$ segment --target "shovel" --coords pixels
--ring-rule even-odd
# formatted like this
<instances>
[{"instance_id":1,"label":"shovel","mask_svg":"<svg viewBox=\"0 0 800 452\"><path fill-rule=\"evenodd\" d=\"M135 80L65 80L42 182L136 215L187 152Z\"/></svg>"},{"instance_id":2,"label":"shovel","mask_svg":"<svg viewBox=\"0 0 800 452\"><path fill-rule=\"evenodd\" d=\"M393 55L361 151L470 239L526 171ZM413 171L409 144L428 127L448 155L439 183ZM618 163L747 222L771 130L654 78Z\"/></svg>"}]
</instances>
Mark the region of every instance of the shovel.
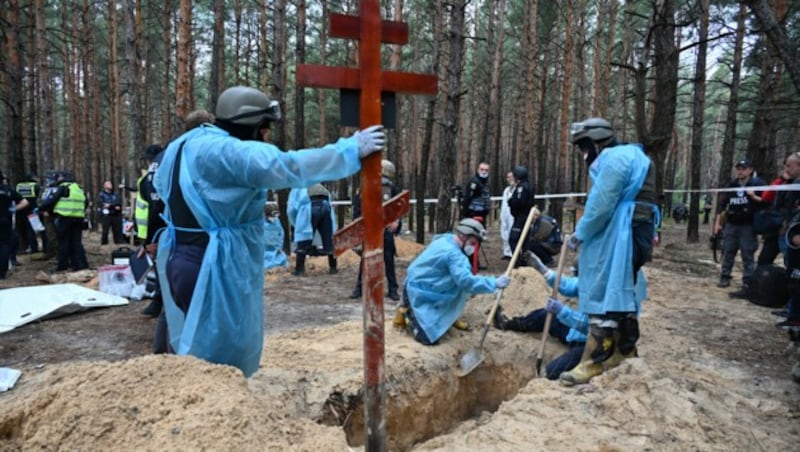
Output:
<instances>
[{"instance_id":1,"label":"shovel","mask_svg":"<svg viewBox=\"0 0 800 452\"><path fill-rule=\"evenodd\" d=\"M503 289L498 289L495 295L495 299L484 326L478 347L470 349L462 357L460 361L460 368L459 377L464 377L480 365L483 361L482 351L485 338L491 325L503 293ZM525 223L518 242L504 274L509 276L522 249L523 243L527 242L527 235L532 223L540 214L539 210L534 206L530 211Z\"/></svg>"},{"instance_id":2,"label":"shovel","mask_svg":"<svg viewBox=\"0 0 800 452\"><path fill-rule=\"evenodd\" d=\"M553 315L549 310L546 315L545 323L542 332L542 338L540 348L538 353L534 370L535 376L539 375L548 336ZM569 235L563 236L563 241L560 253L556 276L551 293L551 298L557 298L560 282L563 272L567 247L567 243L570 237Z\"/></svg>"}]
</instances>

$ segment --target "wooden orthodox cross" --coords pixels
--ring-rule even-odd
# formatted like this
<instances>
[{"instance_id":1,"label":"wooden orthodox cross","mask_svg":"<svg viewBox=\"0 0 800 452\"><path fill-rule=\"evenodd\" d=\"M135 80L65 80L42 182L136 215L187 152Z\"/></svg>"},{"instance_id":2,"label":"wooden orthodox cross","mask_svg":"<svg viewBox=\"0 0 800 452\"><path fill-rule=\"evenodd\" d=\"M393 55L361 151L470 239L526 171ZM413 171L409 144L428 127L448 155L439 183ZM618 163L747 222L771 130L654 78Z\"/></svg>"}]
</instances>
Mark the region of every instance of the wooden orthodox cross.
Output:
<instances>
[{"instance_id":1,"label":"wooden orthodox cross","mask_svg":"<svg viewBox=\"0 0 800 452\"><path fill-rule=\"evenodd\" d=\"M404 44L408 43L408 28L406 23L381 20L379 0L361 0L358 17L331 13L330 36L351 39L359 41L359 68L330 67L319 65L297 65L297 86L358 90L360 94L359 106L360 114L359 122L361 129L381 122L381 92L401 92L421 94L436 94L438 78L430 75L385 71L381 70L381 43ZM367 451L386 451L386 443L384 352L384 331L383 282L384 275L383 252L383 235L384 225L408 211L408 201L405 202L405 212L392 212L395 218L386 218L383 214L391 212L382 210L381 155L376 152L362 161L361 195L363 226L363 243L362 266L363 276L365 384L365 446Z\"/></svg>"}]
</instances>

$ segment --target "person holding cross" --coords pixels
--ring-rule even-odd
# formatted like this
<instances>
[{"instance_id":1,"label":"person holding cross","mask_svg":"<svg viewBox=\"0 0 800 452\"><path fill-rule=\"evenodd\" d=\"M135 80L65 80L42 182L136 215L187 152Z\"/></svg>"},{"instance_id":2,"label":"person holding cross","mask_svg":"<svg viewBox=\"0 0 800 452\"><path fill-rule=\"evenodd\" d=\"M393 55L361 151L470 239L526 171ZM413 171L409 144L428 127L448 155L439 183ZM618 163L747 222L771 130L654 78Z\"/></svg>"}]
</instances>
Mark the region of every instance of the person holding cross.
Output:
<instances>
[{"instance_id":1,"label":"person holding cross","mask_svg":"<svg viewBox=\"0 0 800 452\"><path fill-rule=\"evenodd\" d=\"M386 140L382 125L371 126L321 148L286 152L263 140L271 124L281 119L279 103L257 89L243 86L227 88L218 98L214 124L204 124L186 132L168 145L154 179L154 184L165 205L164 216L167 226L158 241L157 266L163 293L170 347L177 354L190 354L208 361L238 367L247 378L258 370L261 357L264 331L263 295L264 220L262 215L268 189L300 188L349 176L361 169L361 159L383 149Z\"/></svg>"}]
</instances>

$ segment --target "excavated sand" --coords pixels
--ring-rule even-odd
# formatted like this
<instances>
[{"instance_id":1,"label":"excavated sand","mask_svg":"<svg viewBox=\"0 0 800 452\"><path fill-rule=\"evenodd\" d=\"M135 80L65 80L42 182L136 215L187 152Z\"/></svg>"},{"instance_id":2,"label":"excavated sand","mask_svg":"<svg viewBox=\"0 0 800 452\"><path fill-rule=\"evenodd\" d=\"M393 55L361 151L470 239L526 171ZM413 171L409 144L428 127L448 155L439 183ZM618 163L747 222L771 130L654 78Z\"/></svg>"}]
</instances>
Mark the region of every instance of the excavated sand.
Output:
<instances>
[{"instance_id":1,"label":"excavated sand","mask_svg":"<svg viewBox=\"0 0 800 452\"><path fill-rule=\"evenodd\" d=\"M424 347L391 326L391 312L387 311L386 348L387 433L390 450L794 450L800 439L799 387L789 379L765 378L759 370L712 349L707 343L728 340L733 336L761 334L769 318L768 312L745 302L729 300L724 292L712 287L713 281L648 269L651 298L644 307L639 356L585 385L570 389L532 376L541 336L490 330L484 346L485 362L464 379L457 376L459 358L477 343L493 296L475 296L462 316L473 326L469 332L451 330L439 346ZM120 362L83 362L49 366L37 373L23 375L16 388L0 396L0 450L263 450L346 451L363 445L363 339L360 322L348 321L324 328L305 329L266 337L260 372L247 381L237 369L214 365L190 357L148 356ZM512 284L503 294L502 303L508 315L522 314L543 305L550 291L536 272L524 267L514 272ZM566 350L550 337L544 362Z\"/></svg>"}]
</instances>

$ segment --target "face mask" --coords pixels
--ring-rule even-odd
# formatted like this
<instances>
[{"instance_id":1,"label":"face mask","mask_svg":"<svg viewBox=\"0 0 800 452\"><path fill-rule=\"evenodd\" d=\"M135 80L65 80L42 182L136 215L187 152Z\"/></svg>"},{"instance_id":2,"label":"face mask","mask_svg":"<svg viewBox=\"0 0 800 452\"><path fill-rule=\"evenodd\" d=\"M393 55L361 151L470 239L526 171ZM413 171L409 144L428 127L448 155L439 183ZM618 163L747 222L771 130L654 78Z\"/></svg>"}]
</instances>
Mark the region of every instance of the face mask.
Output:
<instances>
[{"instance_id":1,"label":"face mask","mask_svg":"<svg viewBox=\"0 0 800 452\"><path fill-rule=\"evenodd\" d=\"M489 174L489 172L487 171L479 171L478 174L480 178L488 178Z\"/></svg>"},{"instance_id":2,"label":"face mask","mask_svg":"<svg viewBox=\"0 0 800 452\"><path fill-rule=\"evenodd\" d=\"M463 248L464 253L468 256L470 256L474 253L475 249L475 245L469 244L467 246L466 244Z\"/></svg>"}]
</instances>

